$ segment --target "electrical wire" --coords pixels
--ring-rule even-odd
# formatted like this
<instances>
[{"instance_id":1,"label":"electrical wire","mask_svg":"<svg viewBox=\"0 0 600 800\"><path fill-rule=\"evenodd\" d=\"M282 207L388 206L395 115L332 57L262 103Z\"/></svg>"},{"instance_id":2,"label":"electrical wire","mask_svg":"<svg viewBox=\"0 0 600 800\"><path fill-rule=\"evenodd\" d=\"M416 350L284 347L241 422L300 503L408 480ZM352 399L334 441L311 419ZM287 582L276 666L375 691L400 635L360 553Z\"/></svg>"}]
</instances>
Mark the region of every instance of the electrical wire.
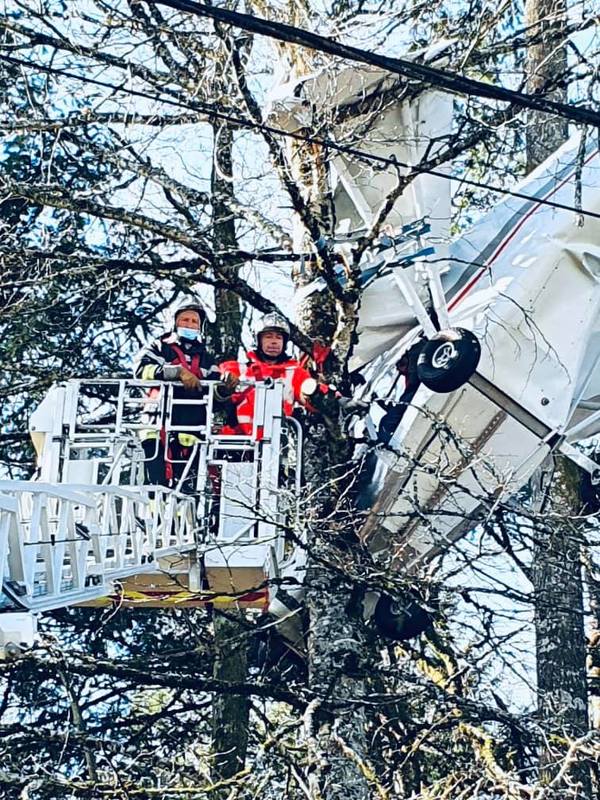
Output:
<instances>
[{"instance_id":1,"label":"electrical wire","mask_svg":"<svg viewBox=\"0 0 600 800\"><path fill-rule=\"evenodd\" d=\"M292 43L350 61L368 64L405 77L448 89L452 92L498 100L566 118L572 121L600 127L600 113L586 107L574 106L547 99L543 97L501 87L455 74L442 69L401 59L384 56L352 46L345 45L330 38L287 24L188 0L153 0L154 4L167 6L173 9L208 18L287 43Z\"/></svg>"},{"instance_id":2,"label":"electrical wire","mask_svg":"<svg viewBox=\"0 0 600 800\"><path fill-rule=\"evenodd\" d=\"M288 131L265 123L259 123L228 111L223 111L219 104L199 101L187 102L161 97L130 88L117 87L114 84L63 70L0 54L0 61L54 75L65 77L131 95L204 114L209 118L225 121L242 128L255 130L312 144L363 160L407 170L414 175L427 174L476 188L526 201L593 218L600 218L600 213L539 197L463 177L454 176L440 170L409 164L392 157L381 156L349 146L340 144L331 139Z\"/></svg>"}]
</instances>

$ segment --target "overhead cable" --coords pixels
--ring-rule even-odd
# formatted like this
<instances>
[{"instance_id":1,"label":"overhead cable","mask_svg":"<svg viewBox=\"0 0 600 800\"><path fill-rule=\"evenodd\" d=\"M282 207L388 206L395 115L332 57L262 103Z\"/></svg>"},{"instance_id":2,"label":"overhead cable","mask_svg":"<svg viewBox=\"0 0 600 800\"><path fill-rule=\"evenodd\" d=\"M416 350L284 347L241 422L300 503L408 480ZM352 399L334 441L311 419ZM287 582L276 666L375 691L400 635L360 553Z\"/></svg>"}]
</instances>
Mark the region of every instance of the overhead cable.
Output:
<instances>
[{"instance_id":1,"label":"overhead cable","mask_svg":"<svg viewBox=\"0 0 600 800\"><path fill-rule=\"evenodd\" d=\"M533 94L529 94L465 77L442 69L401 59L381 55L359 48L343 44L327 37L287 24L189 0L153 0L155 5L164 5L176 10L214 19L219 22L287 43L291 43L351 61L368 64L413 80L417 80L461 94L498 100L526 108L563 117L572 121L600 127L600 113L584 106L575 106L555 101Z\"/></svg>"},{"instance_id":2,"label":"overhead cable","mask_svg":"<svg viewBox=\"0 0 600 800\"><path fill-rule=\"evenodd\" d=\"M554 208L593 218L600 218L600 213L539 197L463 177L456 177L441 170L405 163L392 156L386 157L346 145L340 144L332 139L289 131L264 123L257 122L230 111L226 111L218 104L194 100L185 102L176 100L170 97L165 98L130 88L118 87L111 83L55 68L0 54L0 60L15 65L37 70L47 74L70 78L82 82L103 87L129 95L136 96L203 114L210 119L217 119L245 129L255 130L312 144L359 159L408 171L409 175L427 174L464 185Z\"/></svg>"}]
</instances>

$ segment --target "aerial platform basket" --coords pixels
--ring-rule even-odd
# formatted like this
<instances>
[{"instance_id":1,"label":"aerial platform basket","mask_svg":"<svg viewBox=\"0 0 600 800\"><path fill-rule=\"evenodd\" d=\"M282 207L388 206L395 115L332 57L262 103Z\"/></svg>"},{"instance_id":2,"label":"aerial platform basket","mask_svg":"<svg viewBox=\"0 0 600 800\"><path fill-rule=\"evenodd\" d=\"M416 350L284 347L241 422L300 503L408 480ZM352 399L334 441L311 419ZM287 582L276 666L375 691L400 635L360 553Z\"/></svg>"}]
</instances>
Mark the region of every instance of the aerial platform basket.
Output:
<instances>
[{"instance_id":1,"label":"aerial platform basket","mask_svg":"<svg viewBox=\"0 0 600 800\"><path fill-rule=\"evenodd\" d=\"M255 426L251 436L223 436L214 400L214 382L205 381L195 398L178 399L170 383L107 379L103 380L74 380L53 387L31 419L32 436L38 452L39 473L34 481L0 481L0 555L5 603L35 613L75 604L98 604L111 598L132 606L196 606L210 602L265 607L269 600L268 581L274 562L283 562L285 547L280 527L294 517L301 462L301 431L297 423L282 418L282 383L255 384ZM168 463L170 441L184 432L190 445L182 458L170 464L178 478L173 488L144 484L144 463L159 456L161 437ZM198 425L182 427L172 423L177 404L198 405ZM144 449L143 437L152 443Z\"/></svg>"}]
</instances>

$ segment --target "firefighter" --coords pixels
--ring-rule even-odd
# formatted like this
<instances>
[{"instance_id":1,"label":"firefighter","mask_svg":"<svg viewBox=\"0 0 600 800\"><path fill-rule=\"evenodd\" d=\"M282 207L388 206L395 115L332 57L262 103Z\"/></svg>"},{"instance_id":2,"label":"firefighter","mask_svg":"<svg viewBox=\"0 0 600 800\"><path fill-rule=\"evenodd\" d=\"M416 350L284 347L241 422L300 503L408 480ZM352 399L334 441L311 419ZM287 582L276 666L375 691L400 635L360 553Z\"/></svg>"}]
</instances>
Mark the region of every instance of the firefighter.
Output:
<instances>
[{"instance_id":1,"label":"firefighter","mask_svg":"<svg viewBox=\"0 0 600 800\"><path fill-rule=\"evenodd\" d=\"M253 427L255 390L251 385L232 392L225 387L232 387L236 380L261 381L268 379L284 381L283 409L286 416L292 416L296 403L314 410L308 401L308 395L303 389L314 391L314 381L309 373L298 360L289 356L286 351L290 333L290 328L285 318L276 313L270 313L263 317L256 329L256 349L247 353L247 362L227 361L220 364L219 369L224 379L225 385L217 390L223 400L229 395L230 404L227 422L221 431L227 435L252 435Z\"/></svg>"},{"instance_id":2,"label":"firefighter","mask_svg":"<svg viewBox=\"0 0 600 800\"><path fill-rule=\"evenodd\" d=\"M138 379L174 382L173 400L197 401L201 399L200 385L202 380L218 377L218 370L214 359L203 344L203 331L206 320L206 311L198 301L188 301L179 306L174 313L172 330L167 332L144 348L134 360L134 377ZM146 483L173 486L177 484L193 446L197 440L198 427L206 423L205 406L191 402L173 405L170 422L174 426L189 427L189 431L174 432L167 438L164 428L160 431L147 431L142 443L145 454Z\"/></svg>"},{"instance_id":3,"label":"firefighter","mask_svg":"<svg viewBox=\"0 0 600 800\"><path fill-rule=\"evenodd\" d=\"M290 328L285 318L275 312L263 316L256 330L256 349L247 353L247 363L243 364L237 361L228 361L220 364L219 368L223 376L224 385L218 388L216 394L225 400L226 395L230 400L228 420L222 431L225 435L251 435L253 430L255 389L250 386L231 393L231 388L237 380L259 381L268 379L284 381L283 410L286 416L292 416L295 407L299 405L311 412L318 411L326 414L330 409L336 414L338 407L349 413L358 410L362 412L366 404L341 396L325 385L317 382L298 360L289 356L286 351L290 334Z\"/></svg>"}]
</instances>

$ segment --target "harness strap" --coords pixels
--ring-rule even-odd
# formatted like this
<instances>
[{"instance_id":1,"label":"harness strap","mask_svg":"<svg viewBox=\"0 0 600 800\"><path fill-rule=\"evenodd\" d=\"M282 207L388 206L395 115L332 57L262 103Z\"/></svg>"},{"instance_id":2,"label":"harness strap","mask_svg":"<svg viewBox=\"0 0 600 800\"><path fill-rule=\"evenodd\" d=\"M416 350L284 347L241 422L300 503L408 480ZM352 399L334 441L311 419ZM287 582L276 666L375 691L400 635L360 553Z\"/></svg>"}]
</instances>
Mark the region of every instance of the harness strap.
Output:
<instances>
[{"instance_id":1,"label":"harness strap","mask_svg":"<svg viewBox=\"0 0 600 800\"><path fill-rule=\"evenodd\" d=\"M181 348L177 345L170 342L170 346L177 356L171 363L184 367L194 374L198 378L202 378L202 372L200 368L200 355L196 353L192 356L191 363Z\"/></svg>"}]
</instances>

